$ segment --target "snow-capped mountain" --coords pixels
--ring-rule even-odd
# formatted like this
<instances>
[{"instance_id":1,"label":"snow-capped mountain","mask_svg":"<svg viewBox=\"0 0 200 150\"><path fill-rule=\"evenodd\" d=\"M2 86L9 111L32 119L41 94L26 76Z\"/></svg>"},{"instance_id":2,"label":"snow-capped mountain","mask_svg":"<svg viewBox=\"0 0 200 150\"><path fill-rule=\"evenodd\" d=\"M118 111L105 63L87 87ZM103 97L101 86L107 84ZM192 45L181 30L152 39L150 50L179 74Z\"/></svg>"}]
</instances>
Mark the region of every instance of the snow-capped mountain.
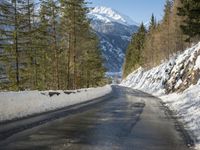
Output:
<instances>
[{"instance_id":1,"label":"snow-capped mountain","mask_svg":"<svg viewBox=\"0 0 200 150\"><path fill-rule=\"evenodd\" d=\"M97 20L100 20L106 23L115 22L126 25L139 25L135 22L129 17L111 8L100 6L98 6L96 7L90 11L88 15Z\"/></svg>"},{"instance_id":2,"label":"snow-capped mountain","mask_svg":"<svg viewBox=\"0 0 200 150\"><path fill-rule=\"evenodd\" d=\"M97 34L100 40L100 45L102 49L102 53L105 59L105 65L107 69L108 72L120 72L121 70L124 59L126 49L131 39L132 34L137 31L138 27L138 24L136 23L129 17L120 13L117 11L110 8L104 7L100 6L102 7L96 7L90 10L88 14L88 18L89 18L91 22L91 26L93 29Z\"/></svg>"}]
</instances>

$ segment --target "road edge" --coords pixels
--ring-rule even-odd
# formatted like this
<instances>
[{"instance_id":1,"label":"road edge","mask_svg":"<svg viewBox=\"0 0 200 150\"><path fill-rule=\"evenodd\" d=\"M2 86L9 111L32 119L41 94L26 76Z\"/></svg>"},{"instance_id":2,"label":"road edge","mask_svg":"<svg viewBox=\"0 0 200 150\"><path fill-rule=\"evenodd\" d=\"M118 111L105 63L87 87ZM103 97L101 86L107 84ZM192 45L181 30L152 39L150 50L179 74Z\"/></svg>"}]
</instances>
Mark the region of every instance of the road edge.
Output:
<instances>
[{"instance_id":1,"label":"road edge","mask_svg":"<svg viewBox=\"0 0 200 150\"><path fill-rule=\"evenodd\" d=\"M90 107L97 104L105 102L105 101L114 96L114 93L112 85L111 87L112 88L111 92L103 96L89 100L85 102L80 103L69 106L64 107L59 109L53 110L46 112L42 112L44 113L30 115L22 118L8 121L0 123L0 145L8 138L18 133L28 129L34 128L34 127L42 125L50 121L51 121L77 113L85 111Z\"/></svg>"}]
</instances>

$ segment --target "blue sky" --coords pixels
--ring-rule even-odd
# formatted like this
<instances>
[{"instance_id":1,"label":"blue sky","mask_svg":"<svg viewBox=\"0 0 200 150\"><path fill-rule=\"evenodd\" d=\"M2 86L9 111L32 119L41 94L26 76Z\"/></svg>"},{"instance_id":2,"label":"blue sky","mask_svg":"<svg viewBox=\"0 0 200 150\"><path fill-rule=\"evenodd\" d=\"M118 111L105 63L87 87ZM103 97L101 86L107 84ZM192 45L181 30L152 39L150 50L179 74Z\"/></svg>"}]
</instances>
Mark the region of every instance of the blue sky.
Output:
<instances>
[{"instance_id":1,"label":"blue sky","mask_svg":"<svg viewBox=\"0 0 200 150\"><path fill-rule=\"evenodd\" d=\"M165 2L165 0L87 0L88 2L92 2L93 4L88 6L94 7L92 6L105 6L113 8L118 11L130 17L135 21L141 24L142 20L145 24L150 19L152 12L156 16L157 20L160 20L161 19L163 15L163 11Z\"/></svg>"}]
</instances>

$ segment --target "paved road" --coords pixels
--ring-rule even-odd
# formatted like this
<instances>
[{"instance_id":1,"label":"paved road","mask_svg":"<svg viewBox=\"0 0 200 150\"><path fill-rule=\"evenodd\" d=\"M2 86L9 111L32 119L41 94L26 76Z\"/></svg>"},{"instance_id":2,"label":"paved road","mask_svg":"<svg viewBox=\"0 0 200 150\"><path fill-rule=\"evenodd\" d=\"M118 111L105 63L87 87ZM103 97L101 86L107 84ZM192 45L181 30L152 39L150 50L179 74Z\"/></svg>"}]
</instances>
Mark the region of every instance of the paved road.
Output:
<instances>
[{"instance_id":1,"label":"paved road","mask_svg":"<svg viewBox=\"0 0 200 150\"><path fill-rule=\"evenodd\" d=\"M35 128L23 131L9 138L0 145L0 149L7 150L5 149L24 150L22 149L43 150L49 149L56 150L186 150L190 149L186 146L185 139L182 133L175 128L178 128L176 121L171 118L165 108L160 104L159 100L152 96L139 91L117 86L114 89L114 96L106 101L97 105L93 105L89 109L61 118L55 120Z\"/></svg>"}]
</instances>

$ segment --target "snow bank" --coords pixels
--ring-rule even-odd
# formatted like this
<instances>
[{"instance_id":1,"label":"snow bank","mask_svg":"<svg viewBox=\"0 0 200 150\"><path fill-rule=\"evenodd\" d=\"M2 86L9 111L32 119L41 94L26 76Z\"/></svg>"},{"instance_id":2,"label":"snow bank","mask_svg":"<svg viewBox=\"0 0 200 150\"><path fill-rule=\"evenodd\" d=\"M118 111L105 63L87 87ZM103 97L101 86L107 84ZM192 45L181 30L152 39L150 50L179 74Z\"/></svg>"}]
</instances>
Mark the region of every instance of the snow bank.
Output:
<instances>
[{"instance_id":1,"label":"snow bank","mask_svg":"<svg viewBox=\"0 0 200 150\"><path fill-rule=\"evenodd\" d=\"M12 92L0 92L0 121L10 120L15 118L19 118L34 114L48 111L57 109L87 101L104 96L104 95L109 94L112 90L111 86L109 85L102 87L85 89L70 91L41 91L43 92L38 91L34 91Z\"/></svg>"},{"instance_id":2,"label":"snow bank","mask_svg":"<svg viewBox=\"0 0 200 150\"><path fill-rule=\"evenodd\" d=\"M197 148L200 149L200 85L192 85L192 86L188 88L188 89L181 93L175 93L167 95L161 96L160 98L165 102L167 106L173 110L178 117L179 115L180 121L181 121L184 123L186 130L190 131L194 136L194 138Z\"/></svg>"},{"instance_id":3,"label":"snow bank","mask_svg":"<svg viewBox=\"0 0 200 150\"><path fill-rule=\"evenodd\" d=\"M144 68L140 68L130 74L127 78L122 81L121 85L141 90L148 93L158 96L162 99L171 110L173 110L184 124L186 129L193 134L196 142L197 149L200 149L200 78L200 41L199 43L188 49L182 53L178 55L172 57L169 61L165 62L160 65L149 70L145 70ZM165 95L170 92L172 94Z\"/></svg>"}]
</instances>

